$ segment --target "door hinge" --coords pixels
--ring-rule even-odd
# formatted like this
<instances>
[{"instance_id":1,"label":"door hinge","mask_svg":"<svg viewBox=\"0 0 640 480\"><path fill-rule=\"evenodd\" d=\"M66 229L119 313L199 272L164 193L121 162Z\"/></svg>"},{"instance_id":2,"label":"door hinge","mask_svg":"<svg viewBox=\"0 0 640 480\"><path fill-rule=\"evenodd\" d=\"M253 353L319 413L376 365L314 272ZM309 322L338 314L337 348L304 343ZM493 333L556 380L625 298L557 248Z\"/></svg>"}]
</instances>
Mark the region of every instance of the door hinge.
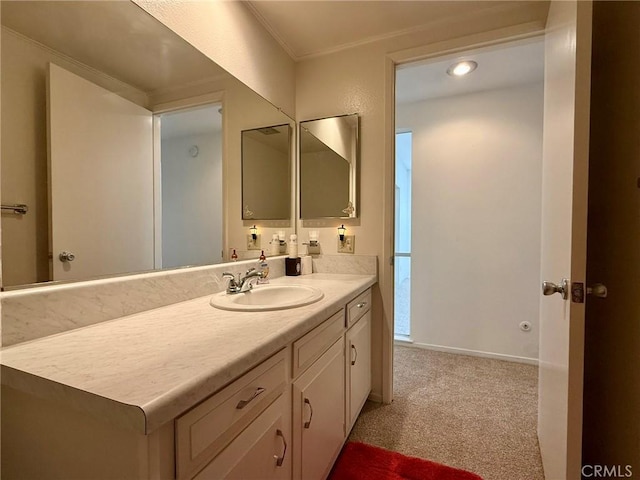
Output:
<instances>
[{"instance_id":1,"label":"door hinge","mask_svg":"<svg viewBox=\"0 0 640 480\"><path fill-rule=\"evenodd\" d=\"M395 258L394 256L390 256L389 260L389 264L390 266L394 266L394 258Z\"/></svg>"},{"instance_id":2,"label":"door hinge","mask_svg":"<svg viewBox=\"0 0 640 480\"><path fill-rule=\"evenodd\" d=\"M571 287L571 299L573 303L584 303L585 299L584 283L580 282L572 282Z\"/></svg>"}]
</instances>

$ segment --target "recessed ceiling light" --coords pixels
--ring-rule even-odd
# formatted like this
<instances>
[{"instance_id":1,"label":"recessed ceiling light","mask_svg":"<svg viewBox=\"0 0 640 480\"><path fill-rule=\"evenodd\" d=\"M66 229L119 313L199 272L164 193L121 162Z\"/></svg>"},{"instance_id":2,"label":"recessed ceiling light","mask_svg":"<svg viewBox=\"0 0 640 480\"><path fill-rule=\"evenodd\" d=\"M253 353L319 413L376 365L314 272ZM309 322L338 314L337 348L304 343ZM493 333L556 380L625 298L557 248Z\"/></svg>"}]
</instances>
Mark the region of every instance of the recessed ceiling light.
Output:
<instances>
[{"instance_id":1,"label":"recessed ceiling light","mask_svg":"<svg viewBox=\"0 0 640 480\"><path fill-rule=\"evenodd\" d=\"M468 60L457 62L451 65L447 70L447 74L454 76L463 76L475 70L478 64L474 61Z\"/></svg>"}]
</instances>

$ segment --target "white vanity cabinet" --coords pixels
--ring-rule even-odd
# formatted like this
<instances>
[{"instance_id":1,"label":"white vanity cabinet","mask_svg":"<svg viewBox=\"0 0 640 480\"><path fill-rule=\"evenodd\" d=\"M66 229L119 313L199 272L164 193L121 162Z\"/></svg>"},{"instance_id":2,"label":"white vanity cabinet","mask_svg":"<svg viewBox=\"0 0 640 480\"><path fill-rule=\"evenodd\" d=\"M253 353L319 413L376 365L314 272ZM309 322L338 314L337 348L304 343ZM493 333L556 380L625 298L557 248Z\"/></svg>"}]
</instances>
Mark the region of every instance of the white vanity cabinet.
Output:
<instances>
[{"instance_id":1,"label":"white vanity cabinet","mask_svg":"<svg viewBox=\"0 0 640 480\"><path fill-rule=\"evenodd\" d=\"M293 344L295 366L301 357L313 361L306 361L310 366L293 381L292 390L294 451L293 456L293 479L321 480L326 477L344 442L345 436L345 419L344 402L345 394L344 371L345 360L344 345L344 310L341 311Z\"/></svg>"},{"instance_id":2,"label":"white vanity cabinet","mask_svg":"<svg viewBox=\"0 0 640 480\"><path fill-rule=\"evenodd\" d=\"M296 341L291 346L252 370L226 388L176 420L177 469L178 479L286 479L323 480L329 473L371 389L371 291L366 290L328 319ZM290 351L291 362L290 405L282 393L283 354ZM237 408L238 402L246 402L247 414ZM225 447L226 443L243 428L247 428ZM260 414L251 415L252 409Z\"/></svg>"},{"instance_id":3,"label":"white vanity cabinet","mask_svg":"<svg viewBox=\"0 0 640 480\"><path fill-rule=\"evenodd\" d=\"M176 475L179 480L195 478L200 479L237 478L290 479L291 465L290 456L286 450L291 438L290 431L290 410L288 390L288 349L284 349L248 372L228 386L175 420L176 450Z\"/></svg>"},{"instance_id":4,"label":"white vanity cabinet","mask_svg":"<svg viewBox=\"0 0 640 480\"><path fill-rule=\"evenodd\" d=\"M217 480L222 478L240 480L291 480L291 447L289 431L290 419L290 410L286 399L284 395L271 405L259 416L214 459L207 464L204 469L195 475L194 480Z\"/></svg>"},{"instance_id":5,"label":"white vanity cabinet","mask_svg":"<svg viewBox=\"0 0 640 480\"><path fill-rule=\"evenodd\" d=\"M345 407L347 427L347 433L351 430L371 390L371 290L367 290L347 305L347 313L346 324L348 328L345 337L346 356L345 369L346 386Z\"/></svg>"},{"instance_id":6,"label":"white vanity cabinet","mask_svg":"<svg viewBox=\"0 0 640 480\"><path fill-rule=\"evenodd\" d=\"M371 381L371 292L368 288L348 301L343 300L327 303L324 307L339 309L322 323L274 345L278 351L240 375L229 376L225 386L187 410L181 409L147 434L116 416L120 412L131 413L133 420L141 419L137 410L102 402L110 416L83 412L66 397L25 392L4 384L2 392L2 477L9 479L34 478L61 479L75 478L108 479L209 479L322 480L327 477L370 391ZM90 391L70 389L65 394L78 396L76 402L91 402L101 399ZM210 370L202 369L203 375L196 379L206 382ZM241 349L236 355L251 358L250 353ZM189 405L184 395L171 398ZM4 366L5 377L17 372ZM212 374L221 375L225 370L218 366Z\"/></svg>"}]
</instances>

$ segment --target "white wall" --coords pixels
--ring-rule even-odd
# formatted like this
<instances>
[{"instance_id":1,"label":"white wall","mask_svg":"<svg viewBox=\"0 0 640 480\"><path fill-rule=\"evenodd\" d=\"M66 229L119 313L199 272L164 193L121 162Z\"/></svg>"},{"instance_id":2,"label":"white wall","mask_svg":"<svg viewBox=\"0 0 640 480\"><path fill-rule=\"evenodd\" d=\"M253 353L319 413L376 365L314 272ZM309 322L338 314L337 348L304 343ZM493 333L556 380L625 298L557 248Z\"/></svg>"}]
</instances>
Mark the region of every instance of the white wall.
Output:
<instances>
[{"instance_id":1,"label":"white wall","mask_svg":"<svg viewBox=\"0 0 640 480\"><path fill-rule=\"evenodd\" d=\"M162 254L163 268L190 265L214 264L222 262L222 156L221 133L193 135L169 138L162 141L161 151L162 205ZM193 145L198 146L198 154L195 158L188 152Z\"/></svg>"},{"instance_id":2,"label":"white wall","mask_svg":"<svg viewBox=\"0 0 640 480\"><path fill-rule=\"evenodd\" d=\"M397 128L413 130L411 336L416 343L537 359L539 304L543 86L535 84L432 100L399 106L396 121ZM521 321L529 321L533 328L527 333L518 327Z\"/></svg>"}]
</instances>

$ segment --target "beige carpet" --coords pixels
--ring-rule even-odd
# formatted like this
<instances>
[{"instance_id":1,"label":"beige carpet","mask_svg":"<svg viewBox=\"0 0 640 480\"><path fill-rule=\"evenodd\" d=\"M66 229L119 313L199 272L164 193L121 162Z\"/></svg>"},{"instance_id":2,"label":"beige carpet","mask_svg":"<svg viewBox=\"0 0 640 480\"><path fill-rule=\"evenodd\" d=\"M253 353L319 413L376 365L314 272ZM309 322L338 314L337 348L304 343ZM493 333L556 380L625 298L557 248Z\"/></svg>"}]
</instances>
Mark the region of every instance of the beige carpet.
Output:
<instances>
[{"instance_id":1,"label":"beige carpet","mask_svg":"<svg viewBox=\"0 0 640 480\"><path fill-rule=\"evenodd\" d=\"M350 440L359 441L471 471L480 475L486 480L544 480L536 432L537 414L537 366L396 346L395 351L394 401L390 406L367 402L350 436Z\"/></svg>"}]
</instances>

